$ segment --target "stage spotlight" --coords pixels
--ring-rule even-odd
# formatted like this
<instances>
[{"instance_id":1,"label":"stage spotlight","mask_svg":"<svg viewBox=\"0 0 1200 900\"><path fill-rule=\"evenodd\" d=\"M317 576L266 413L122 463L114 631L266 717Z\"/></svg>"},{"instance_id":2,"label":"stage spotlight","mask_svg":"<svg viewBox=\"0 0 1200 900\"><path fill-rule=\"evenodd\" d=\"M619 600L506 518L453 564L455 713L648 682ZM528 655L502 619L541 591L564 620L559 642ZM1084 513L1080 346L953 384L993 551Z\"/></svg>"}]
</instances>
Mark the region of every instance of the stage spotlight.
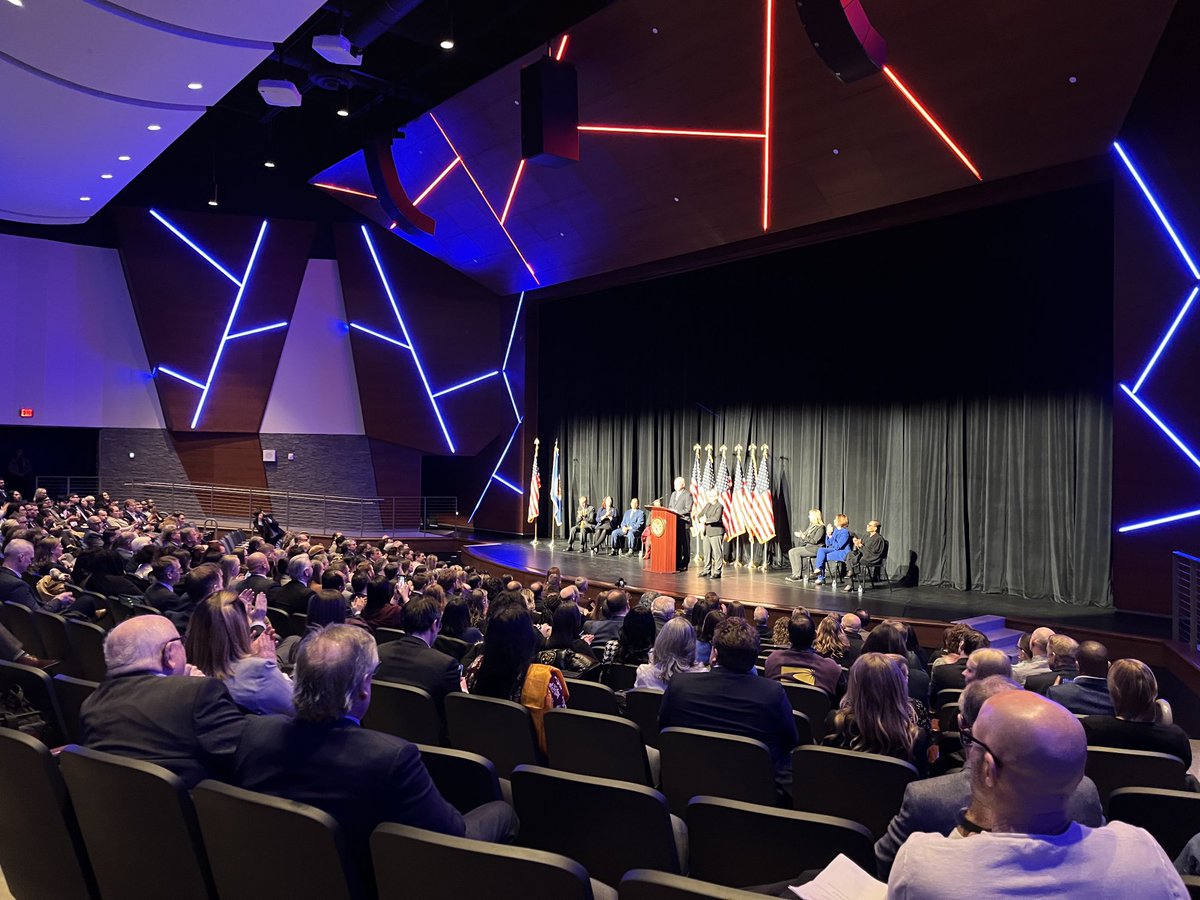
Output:
<instances>
[{"instance_id":1,"label":"stage spotlight","mask_svg":"<svg viewBox=\"0 0 1200 900\"><path fill-rule=\"evenodd\" d=\"M339 108L335 113L340 117L347 117L350 115L350 111L346 108Z\"/></svg>"},{"instance_id":2,"label":"stage spotlight","mask_svg":"<svg viewBox=\"0 0 1200 900\"><path fill-rule=\"evenodd\" d=\"M276 165L274 161L270 160L266 160L264 163L264 167L269 168L274 168Z\"/></svg>"},{"instance_id":3,"label":"stage spotlight","mask_svg":"<svg viewBox=\"0 0 1200 900\"><path fill-rule=\"evenodd\" d=\"M455 46L455 41L451 38L448 37L440 41L439 45L442 49L447 51L452 50Z\"/></svg>"}]
</instances>

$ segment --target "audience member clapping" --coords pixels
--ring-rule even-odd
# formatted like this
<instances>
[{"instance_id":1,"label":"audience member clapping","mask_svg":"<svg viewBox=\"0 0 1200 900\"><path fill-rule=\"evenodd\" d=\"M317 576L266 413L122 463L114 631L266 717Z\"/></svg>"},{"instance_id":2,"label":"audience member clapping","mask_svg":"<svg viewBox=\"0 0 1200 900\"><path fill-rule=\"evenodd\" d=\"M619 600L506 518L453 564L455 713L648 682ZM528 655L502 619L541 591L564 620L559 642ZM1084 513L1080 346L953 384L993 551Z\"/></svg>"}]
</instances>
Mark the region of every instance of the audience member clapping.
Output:
<instances>
[{"instance_id":1,"label":"audience member clapping","mask_svg":"<svg viewBox=\"0 0 1200 900\"><path fill-rule=\"evenodd\" d=\"M267 628L251 639L247 608L242 599L231 591L219 591L197 606L191 618L186 637L186 655L194 666L206 675L222 681L239 707L254 714L292 714L292 682L279 668L276 657L276 646L271 630Z\"/></svg>"}]
</instances>

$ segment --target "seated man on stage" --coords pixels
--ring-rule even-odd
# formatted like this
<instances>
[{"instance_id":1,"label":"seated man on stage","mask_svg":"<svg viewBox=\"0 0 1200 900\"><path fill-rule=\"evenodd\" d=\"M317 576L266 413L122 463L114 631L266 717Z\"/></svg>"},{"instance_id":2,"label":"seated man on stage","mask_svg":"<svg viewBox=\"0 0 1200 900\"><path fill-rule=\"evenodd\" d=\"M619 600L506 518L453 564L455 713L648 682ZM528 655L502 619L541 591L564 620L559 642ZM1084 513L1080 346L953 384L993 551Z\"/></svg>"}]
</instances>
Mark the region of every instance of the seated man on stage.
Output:
<instances>
[{"instance_id":1,"label":"seated man on stage","mask_svg":"<svg viewBox=\"0 0 1200 900\"><path fill-rule=\"evenodd\" d=\"M582 549L587 549L587 536L596 529L596 513L595 508L589 505L587 496L582 494L579 498L579 506L576 513L576 522L569 534L568 544L565 550L572 551L575 540L579 536Z\"/></svg>"},{"instance_id":2,"label":"seated man on stage","mask_svg":"<svg viewBox=\"0 0 1200 900\"><path fill-rule=\"evenodd\" d=\"M593 541L591 551L594 555L609 542L609 537L617 525L617 513L613 504L612 496L606 496L603 500L600 508L597 512L597 526L596 535Z\"/></svg>"},{"instance_id":3,"label":"seated man on stage","mask_svg":"<svg viewBox=\"0 0 1200 900\"><path fill-rule=\"evenodd\" d=\"M849 591L853 589L852 583L854 568L861 564L869 570L883 562L886 553L887 543L880 533L880 521L871 519L867 526L867 534L864 539L856 536L852 539L853 547L847 555L849 574L844 590Z\"/></svg>"},{"instance_id":4,"label":"seated man on stage","mask_svg":"<svg viewBox=\"0 0 1200 900\"><path fill-rule=\"evenodd\" d=\"M612 536L612 546L611 555L616 555L624 547L624 555L632 555L640 545L641 537L646 525L646 512L640 508L639 500L635 497L630 500L630 507L624 514L620 524L615 530Z\"/></svg>"},{"instance_id":5,"label":"seated man on stage","mask_svg":"<svg viewBox=\"0 0 1200 900\"><path fill-rule=\"evenodd\" d=\"M809 526L803 531L796 531L795 536L798 540L798 544L788 551L788 555L791 566L791 574L787 580L798 581L802 579L802 563L804 558L815 558L819 548L823 545L825 537L825 525L820 509L814 508L808 512Z\"/></svg>"},{"instance_id":6,"label":"seated man on stage","mask_svg":"<svg viewBox=\"0 0 1200 900\"><path fill-rule=\"evenodd\" d=\"M849 552L851 536L848 528L849 522L848 517L843 514L837 514L834 518L834 524L826 526L827 535L824 545L818 549L814 566L814 575L816 575L816 584L823 584L825 580L824 575L824 565L826 561L835 562L845 561Z\"/></svg>"}]
</instances>

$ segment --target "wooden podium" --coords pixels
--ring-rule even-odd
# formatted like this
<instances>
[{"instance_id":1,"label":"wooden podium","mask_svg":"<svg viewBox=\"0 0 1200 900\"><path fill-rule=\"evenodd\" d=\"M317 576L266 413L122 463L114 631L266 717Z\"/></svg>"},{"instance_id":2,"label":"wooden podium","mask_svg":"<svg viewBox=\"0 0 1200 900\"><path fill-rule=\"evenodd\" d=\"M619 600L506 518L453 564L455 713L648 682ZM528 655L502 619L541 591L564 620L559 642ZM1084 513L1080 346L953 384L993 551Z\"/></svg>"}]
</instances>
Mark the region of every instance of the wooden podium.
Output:
<instances>
[{"instance_id":1,"label":"wooden podium","mask_svg":"<svg viewBox=\"0 0 1200 900\"><path fill-rule=\"evenodd\" d=\"M678 571L680 533L687 528L677 512L665 507L650 507L649 512L649 521L647 526L649 533L650 558L647 571L659 573L673 573Z\"/></svg>"}]
</instances>

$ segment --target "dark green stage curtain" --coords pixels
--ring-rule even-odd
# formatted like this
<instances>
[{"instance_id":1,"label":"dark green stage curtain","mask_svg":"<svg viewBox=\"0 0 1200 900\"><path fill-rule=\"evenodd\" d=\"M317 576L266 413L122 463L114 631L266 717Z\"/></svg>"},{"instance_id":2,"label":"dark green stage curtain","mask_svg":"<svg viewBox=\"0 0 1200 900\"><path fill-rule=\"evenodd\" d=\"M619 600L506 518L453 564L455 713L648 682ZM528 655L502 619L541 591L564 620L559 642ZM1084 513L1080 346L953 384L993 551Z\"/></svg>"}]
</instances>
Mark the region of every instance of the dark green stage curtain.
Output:
<instances>
[{"instance_id":1,"label":"dark green stage curtain","mask_svg":"<svg viewBox=\"0 0 1200 900\"><path fill-rule=\"evenodd\" d=\"M543 433L559 437L563 452L563 484L568 523L580 492L597 505L609 493L623 510L634 495L645 505L669 494L675 475L690 479L694 444L726 445L732 475L735 444L769 444L778 540L772 549L774 563L782 566L794 530L804 526L809 507L821 507L827 521L840 511L850 517L852 531L863 532L868 519L877 518L890 545L889 570L893 577L914 576L919 583L1110 607L1111 446L1111 400L1098 392L1078 390L1046 395L1030 394L885 405L731 406L605 413L567 413L560 423L544 423Z\"/></svg>"}]
</instances>

